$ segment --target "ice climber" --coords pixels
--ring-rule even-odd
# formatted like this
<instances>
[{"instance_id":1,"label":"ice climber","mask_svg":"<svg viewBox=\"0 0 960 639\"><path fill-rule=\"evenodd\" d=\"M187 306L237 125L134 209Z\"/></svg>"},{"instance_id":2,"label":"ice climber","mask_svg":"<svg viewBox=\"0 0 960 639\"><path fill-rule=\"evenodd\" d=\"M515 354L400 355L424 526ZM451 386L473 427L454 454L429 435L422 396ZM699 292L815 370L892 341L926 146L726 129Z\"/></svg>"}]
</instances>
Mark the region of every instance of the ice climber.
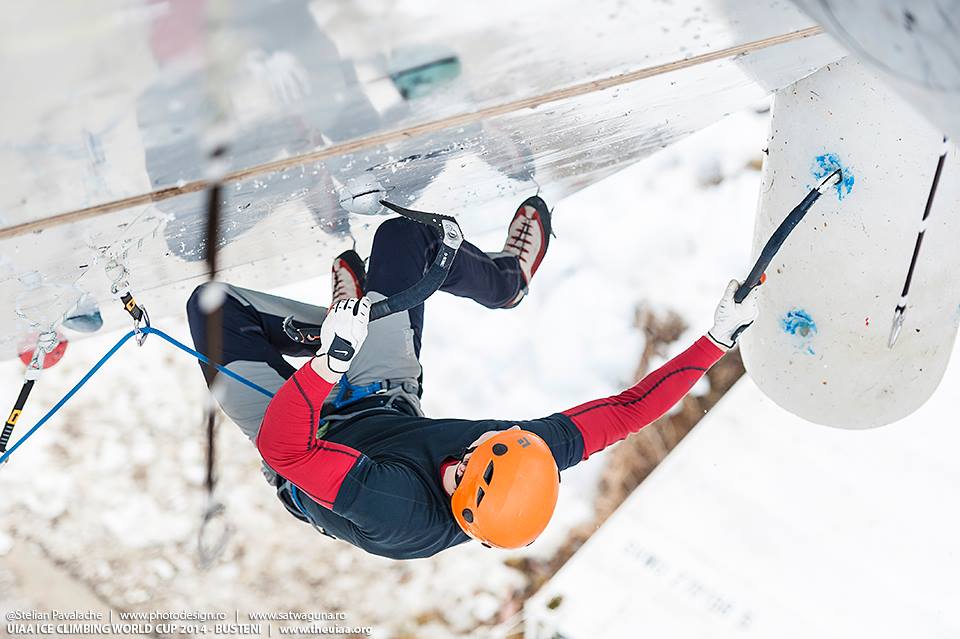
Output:
<instances>
[{"instance_id":1,"label":"ice climber","mask_svg":"<svg viewBox=\"0 0 960 639\"><path fill-rule=\"evenodd\" d=\"M223 409L256 444L265 462L265 472L289 513L326 535L348 542L371 553L397 559L427 557L473 538L490 547L517 548L533 542L546 526L556 505L560 473L657 419L679 400L733 344L739 329L751 325L757 314L756 289L740 304L733 302L737 282L730 282L717 308L713 328L686 350L621 394L594 400L539 419L525 421L429 419L420 412L421 368L418 359L424 321L424 305L367 324L371 303L405 289L421 277L442 241L437 230L404 218L385 220L375 235L368 271L353 250L338 256L332 267L333 300L330 310L231 286L224 307L224 363L232 370L277 393L272 400L238 383L216 384L214 392ZM544 200L533 196L522 203L512 220L503 252L488 254L464 242L442 289L492 308L510 309L522 301L550 243L551 217ZM298 321L319 326L319 349L292 341L282 330L283 317L293 314ZM206 324L197 289L188 303L189 324L198 350L206 351ZM600 298L579 310L585 320L604 309ZM316 356L297 370L282 356ZM590 345L571 345L572 354Z\"/></svg>"}]
</instances>

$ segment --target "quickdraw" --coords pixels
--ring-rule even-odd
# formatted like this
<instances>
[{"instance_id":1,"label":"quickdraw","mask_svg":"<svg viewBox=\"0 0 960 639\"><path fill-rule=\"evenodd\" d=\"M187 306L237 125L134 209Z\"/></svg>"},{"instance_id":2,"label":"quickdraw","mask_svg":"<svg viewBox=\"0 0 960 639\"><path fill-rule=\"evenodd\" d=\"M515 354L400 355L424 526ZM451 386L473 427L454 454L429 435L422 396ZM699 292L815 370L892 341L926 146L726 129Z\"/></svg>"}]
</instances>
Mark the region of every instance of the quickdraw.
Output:
<instances>
[{"instance_id":1,"label":"quickdraw","mask_svg":"<svg viewBox=\"0 0 960 639\"><path fill-rule=\"evenodd\" d=\"M6 453L7 445L36 381L44 367L44 361L47 355L55 350L61 342L55 330L48 330L39 335L31 358L27 366L22 387L0 435L0 453Z\"/></svg>"},{"instance_id":2,"label":"quickdraw","mask_svg":"<svg viewBox=\"0 0 960 639\"><path fill-rule=\"evenodd\" d=\"M107 263L104 268L107 275L111 282L111 293L121 301L124 309L133 319L135 336L138 345L142 346L148 334L141 329L141 325L150 327L150 318L146 308L138 303L132 294L129 282L129 272L121 258L113 257Z\"/></svg>"}]
</instances>

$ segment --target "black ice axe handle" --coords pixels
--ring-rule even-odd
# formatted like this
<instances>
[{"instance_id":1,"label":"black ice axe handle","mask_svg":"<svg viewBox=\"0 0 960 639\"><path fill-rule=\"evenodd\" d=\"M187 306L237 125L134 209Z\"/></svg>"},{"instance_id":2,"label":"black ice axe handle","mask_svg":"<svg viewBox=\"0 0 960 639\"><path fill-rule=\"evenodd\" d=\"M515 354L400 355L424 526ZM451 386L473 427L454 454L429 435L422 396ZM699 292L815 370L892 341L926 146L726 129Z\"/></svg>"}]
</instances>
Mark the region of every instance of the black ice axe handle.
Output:
<instances>
[{"instance_id":1,"label":"black ice axe handle","mask_svg":"<svg viewBox=\"0 0 960 639\"><path fill-rule=\"evenodd\" d=\"M412 210L381 200L382 205L406 218L434 228L441 234L442 244L431 266L420 280L408 288L372 305L370 321L374 321L392 314L408 310L421 304L442 286L449 272L458 251L463 241L463 235L459 225L453 217L434 213L428 213Z\"/></svg>"},{"instance_id":2,"label":"black ice axe handle","mask_svg":"<svg viewBox=\"0 0 960 639\"><path fill-rule=\"evenodd\" d=\"M376 302L371 306L370 321L374 321L396 313L408 310L421 304L443 285L463 240L463 234L457 221L450 216L411 210L381 199L382 205L404 217L436 229L442 239L442 244L433 262L422 278L410 287L387 298ZM309 344L319 341L319 327L300 324L290 315L283 321L283 329L290 338L297 342Z\"/></svg>"},{"instance_id":3,"label":"black ice axe handle","mask_svg":"<svg viewBox=\"0 0 960 639\"><path fill-rule=\"evenodd\" d=\"M760 284L763 274L787 238L822 194L828 188L837 184L842 180L841 170L837 169L829 175L815 188L811 190L801 202L786 217L780 224L765 244L756 262L747 277L736 291L733 297L736 303L742 302L753 289Z\"/></svg>"}]
</instances>

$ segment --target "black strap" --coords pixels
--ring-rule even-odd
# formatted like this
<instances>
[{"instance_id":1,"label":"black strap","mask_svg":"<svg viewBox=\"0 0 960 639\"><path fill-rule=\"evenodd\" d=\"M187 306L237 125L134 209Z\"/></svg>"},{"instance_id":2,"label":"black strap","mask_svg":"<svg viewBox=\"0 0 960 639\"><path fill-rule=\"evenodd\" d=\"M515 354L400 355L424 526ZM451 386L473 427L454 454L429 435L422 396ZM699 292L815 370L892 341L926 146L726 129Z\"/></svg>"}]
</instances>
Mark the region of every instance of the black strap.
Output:
<instances>
[{"instance_id":1,"label":"black strap","mask_svg":"<svg viewBox=\"0 0 960 639\"><path fill-rule=\"evenodd\" d=\"M372 321L419 306L442 286L450 270L463 239L462 231L454 217L412 210L381 200L381 204L408 219L430 226L439 232L443 242L431 266L420 280L408 288L372 305L370 319Z\"/></svg>"},{"instance_id":2,"label":"black strap","mask_svg":"<svg viewBox=\"0 0 960 639\"><path fill-rule=\"evenodd\" d=\"M14 406L10 413L8 418L0 435L0 453L6 452L6 448L15 426L23 410L27 400L36 380L32 379L25 380Z\"/></svg>"},{"instance_id":3,"label":"black strap","mask_svg":"<svg viewBox=\"0 0 960 639\"><path fill-rule=\"evenodd\" d=\"M376 394L360 398L354 402L350 402L338 408L329 403L322 406L320 414L321 419L332 418L337 422L335 426L339 427L343 422L348 421L352 422L363 413L375 410L379 413L398 413L413 416L420 416L415 408L401 395Z\"/></svg>"}]
</instances>

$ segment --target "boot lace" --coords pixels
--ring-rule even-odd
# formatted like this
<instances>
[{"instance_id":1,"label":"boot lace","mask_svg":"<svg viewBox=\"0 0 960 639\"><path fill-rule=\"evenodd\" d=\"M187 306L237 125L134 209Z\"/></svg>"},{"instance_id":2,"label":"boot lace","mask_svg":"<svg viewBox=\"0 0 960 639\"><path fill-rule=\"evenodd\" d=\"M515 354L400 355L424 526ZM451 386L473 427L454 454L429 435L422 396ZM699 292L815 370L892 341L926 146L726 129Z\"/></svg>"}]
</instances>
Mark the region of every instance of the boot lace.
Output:
<instances>
[{"instance_id":1,"label":"boot lace","mask_svg":"<svg viewBox=\"0 0 960 639\"><path fill-rule=\"evenodd\" d=\"M532 242L531 218L525 216L522 224L515 233L509 236L506 245L517 252L518 257L523 258L525 253L529 250L529 246Z\"/></svg>"},{"instance_id":2,"label":"boot lace","mask_svg":"<svg viewBox=\"0 0 960 639\"><path fill-rule=\"evenodd\" d=\"M343 267L341 267L333 270L333 302L349 298L353 290L348 289L347 278L342 275L342 271Z\"/></svg>"}]
</instances>

